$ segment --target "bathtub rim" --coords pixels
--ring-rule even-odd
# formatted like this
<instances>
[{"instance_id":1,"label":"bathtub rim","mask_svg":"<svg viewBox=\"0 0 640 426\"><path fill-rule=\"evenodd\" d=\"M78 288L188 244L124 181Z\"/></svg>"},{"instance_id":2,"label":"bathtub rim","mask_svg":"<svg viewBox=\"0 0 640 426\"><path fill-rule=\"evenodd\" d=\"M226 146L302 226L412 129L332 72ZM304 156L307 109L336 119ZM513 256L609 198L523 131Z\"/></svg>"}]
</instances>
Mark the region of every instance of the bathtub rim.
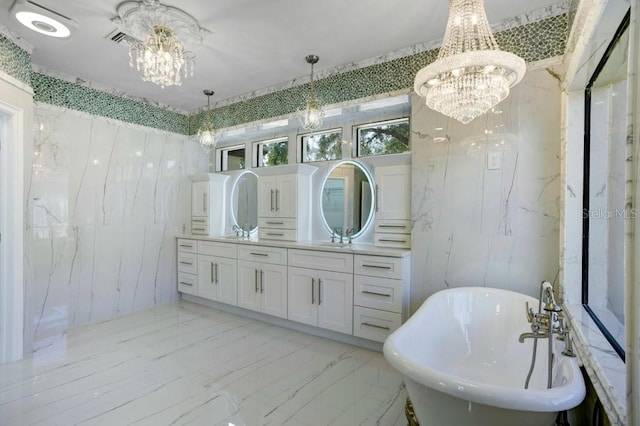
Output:
<instances>
[{"instance_id":1,"label":"bathtub rim","mask_svg":"<svg viewBox=\"0 0 640 426\"><path fill-rule=\"evenodd\" d=\"M561 362L568 368L570 376L567 384L550 389L537 389L531 390L488 384L477 381L467 380L420 365L401 355L397 349L397 340L402 337L426 315L430 305L438 302L438 298L454 292L489 294L501 294L515 295L529 301L538 300L525 294L503 289L482 287L459 287L438 291L425 300L419 309L399 328L388 337L383 346L383 353L388 362L396 369L414 381L430 388L461 399L476 403L513 410L541 412L560 411L570 409L580 404L585 397L586 391L583 377L575 358L571 358L561 355Z\"/></svg>"}]
</instances>

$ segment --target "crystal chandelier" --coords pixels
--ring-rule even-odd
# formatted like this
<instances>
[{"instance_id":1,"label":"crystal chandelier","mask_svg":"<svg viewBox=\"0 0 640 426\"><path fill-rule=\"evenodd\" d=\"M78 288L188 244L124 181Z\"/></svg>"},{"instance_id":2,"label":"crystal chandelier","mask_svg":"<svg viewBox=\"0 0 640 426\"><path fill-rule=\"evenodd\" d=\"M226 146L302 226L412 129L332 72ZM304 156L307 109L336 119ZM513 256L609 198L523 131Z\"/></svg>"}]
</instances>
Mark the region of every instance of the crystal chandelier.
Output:
<instances>
[{"instance_id":1,"label":"crystal chandelier","mask_svg":"<svg viewBox=\"0 0 640 426\"><path fill-rule=\"evenodd\" d=\"M200 144L204 146L212 149L215 145L214 131L213 128L210 115L210 97L214 94L214 90L203 90L203 92L207 97L207 110L201 126L198 132L198 137Z\"/></svg>"},{"instance_id":2,"label":"crystal chandelier","mask_svg":"<svg viewBox=\"0 0 640 426\"><path fill-rule=\"evenodd\" d=\"M193 56L185 54L184 48L172 30L160 25L153 25L152 33L148 35L145 42L137 41L130 45L129 56L129 65L142 73L142 79L156 84L162 87L174 85L180 86L182 82L182 77L193 76Z\"/></svg>"},{"instance_id":3,"label":"crystal chandelier","mask_svg":"<svg viewBox=\"0 0 640 426\"><path fill-rule=\"evenodd\" d=\"M200 27L195 19L186 13L178 9L160 4L159 0L144 0L140 1L126 1L120 4L117 9L118 16L111 20L125 31L133 40L129 45L129 65L141 72L143 80L152 82L162 87L175 85L180 87L183 78L193 75L194 63L195 56L184 48L183 43L196 44L202 42L203 34L209 32Z\"/></svg>"},{"instance_id":4,"label":"crystal chandelier","mask_svg":"<svg viewBox=\"0 0 640 426\"><path fill-rule=\"evenodd\" d=\"M500 50L491 31L485 12L483 0L449 0L450 10L444 40L436 61L428 65L416 74L414 85L415 92L425 98L427 106L465 124L486 112L508 96L510 88L521 80L526 70L525 61L516 55Z\"/></svg>"},{"instance_id":5,"label":"crystal chandelier","mask_svg":"<svg viewBox=\"0 0 640 426\"><path fill-rule=\"evenodd\" d=\"M306 62L311 65L311 70L310 93L306 109L301 117L301 123L303 128L309 130L318 130L322 125L324 116L324 112L318 105L315 98L315 90L313 74L313 66L319 61L319 57L315 55L309 55L305 57Z\"/></svg>"}]
</instances>

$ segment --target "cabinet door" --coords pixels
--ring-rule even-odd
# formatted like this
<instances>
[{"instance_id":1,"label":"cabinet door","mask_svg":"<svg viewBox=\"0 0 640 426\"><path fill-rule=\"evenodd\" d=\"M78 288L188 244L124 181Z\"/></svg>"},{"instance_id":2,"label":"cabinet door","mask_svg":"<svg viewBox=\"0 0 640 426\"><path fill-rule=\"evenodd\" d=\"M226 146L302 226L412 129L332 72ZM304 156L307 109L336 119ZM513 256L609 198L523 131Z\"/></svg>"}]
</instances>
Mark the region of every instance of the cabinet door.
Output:
<instances>
[{"instance_id":1,"label":"cabinet door","mask_svg":"<svg viewBox=\"0 0 640 426\"><path fill-rule=\"evenodd\" d=\"M288 175L282 175L278 176L276 188L276 212L279 217L297 217L297 175L293 174Z\"/></svg>"},{"instance_id":2,"label":"cabinet door","mask_svg":"<svg viewBox=\"0 0 640 426\"><path fill-rule=\"evenodd\" d=\"M287 266L279 265L261 264L260 280L262 299L262 312L271 315L283 318L287 318Z\"/></svg>"},{"instance_id":3,"label":"cabinet door","mask_svg":"<svg viewBox=\"0 0 640 426\"><path fill-rule=\"evenodd\" d=\"M192 182L192 216L208 216L209 189L209 181L203 181L201 182Z\"/></svg>"},{"instance_id":4,"label":"cabinet door","mask_svg":"<svg viewBox=\"0 0 640 426\"><path fill-rule=\"evenodd\" d=\"M216 296L215 271L215 257L204 255L198 255L198 274L197 295L204 298L215 300Z\"/></svg>"},{"instance_id":5,"label":"cabinet door","mask_svg":"<svg viewBox=\"0 0 640 426\"><path fill-rule=\"evenodd\" d=\"M375 170L376 194L376 219L399 219L410 220L411 216L411 191L410 166L402 165L398 166L377 167Z\"/></svg>"},{"instance_id":6,"label":"cabinet door","mask_svg":"<svg viewBox=\"0 0 640 426\"><path fill-rule=\"evenodd\" d=\"M224 303L232 305L238 305L238 295L237 272L238 268L237 261L238 260L220 257L215 258L215 264L214 271L215 275L216 295L215 300Z\"/></svg>"},{"instance_id":7,"label":"cabinet door","mask_svg":"<svg viewBox=\"0 0 640 426\"><path fill-rule=\"evenodd\" d=\"M317 281L317 271L292 267L288 267L288 319L294 321L316 326L318 318Z\"/></svg>"},{"instance_id":8,"label":"cabinet door","mask_svg":"<svg viewBox=\"0 0 640 426\"><path fill-rule=\"evenodd\" d=\"M348 334L352 334L353 330L353 275L344 273L328 272L319 272L318 293L318 326L324 328L335 331Z\"/></svg>"},{"instance_id":9,"label":"cabinet door","mask_svg":"<svg viewBox=\"0 0 640 426\"><path fill-rule=\"evenodd\" d=\"M260 275L260 263L249 261L240 261L238 264L238 306L255 311L261 311Z\"/></svg>"},{"instance_id":10,"label":"cabinet door","mask_svg":"<svg viewBox=\"0 0 640 426\"><path fill-rule=\"evenodd\" d=\"M278 215L275 208L276 184L277 176L260 176L258 180L258 217L273 217Z\"/></svg>"}]
</instances>

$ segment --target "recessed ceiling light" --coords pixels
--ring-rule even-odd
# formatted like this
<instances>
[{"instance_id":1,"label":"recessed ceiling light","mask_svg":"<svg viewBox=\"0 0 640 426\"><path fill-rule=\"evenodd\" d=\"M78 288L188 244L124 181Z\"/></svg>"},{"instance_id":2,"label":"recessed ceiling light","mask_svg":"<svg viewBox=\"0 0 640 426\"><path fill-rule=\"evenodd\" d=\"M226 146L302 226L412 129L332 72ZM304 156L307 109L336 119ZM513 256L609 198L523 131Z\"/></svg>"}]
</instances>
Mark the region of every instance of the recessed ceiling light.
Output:
<instances>
[{"instance_id":1,"label":"recessed ceiling light","mask_svg":"<svg viewBox=\"0 0 640 426\"><path fill-rule=\"evenodd\" d=\"M16 0L11 9L13 16L24 26L43 35L60 38L65 38L70 36L71 32L77 28L77 21L28 0Z\"/></svg>"}]
</instances>

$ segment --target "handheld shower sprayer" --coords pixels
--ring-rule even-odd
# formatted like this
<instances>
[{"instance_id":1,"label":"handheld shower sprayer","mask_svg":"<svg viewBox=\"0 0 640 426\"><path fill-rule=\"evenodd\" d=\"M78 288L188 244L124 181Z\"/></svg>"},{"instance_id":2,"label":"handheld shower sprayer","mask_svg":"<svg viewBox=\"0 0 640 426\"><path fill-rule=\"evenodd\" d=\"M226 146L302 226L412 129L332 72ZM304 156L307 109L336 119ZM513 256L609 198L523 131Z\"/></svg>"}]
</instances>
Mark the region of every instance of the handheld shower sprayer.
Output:
<instances>
[{"instance_id":1,"label":"handheld shower sprayer","mask_svg":"<svg viewBox=\"0 0 640 426\"><path fill-rule=\"evenodd\" d=\"M543 309L548 312L560 312L564 309L556 302L555 298L552 284L545 280L542 284L542 288L545 300L545 304Z\"/></svg>"}]
</instances>

